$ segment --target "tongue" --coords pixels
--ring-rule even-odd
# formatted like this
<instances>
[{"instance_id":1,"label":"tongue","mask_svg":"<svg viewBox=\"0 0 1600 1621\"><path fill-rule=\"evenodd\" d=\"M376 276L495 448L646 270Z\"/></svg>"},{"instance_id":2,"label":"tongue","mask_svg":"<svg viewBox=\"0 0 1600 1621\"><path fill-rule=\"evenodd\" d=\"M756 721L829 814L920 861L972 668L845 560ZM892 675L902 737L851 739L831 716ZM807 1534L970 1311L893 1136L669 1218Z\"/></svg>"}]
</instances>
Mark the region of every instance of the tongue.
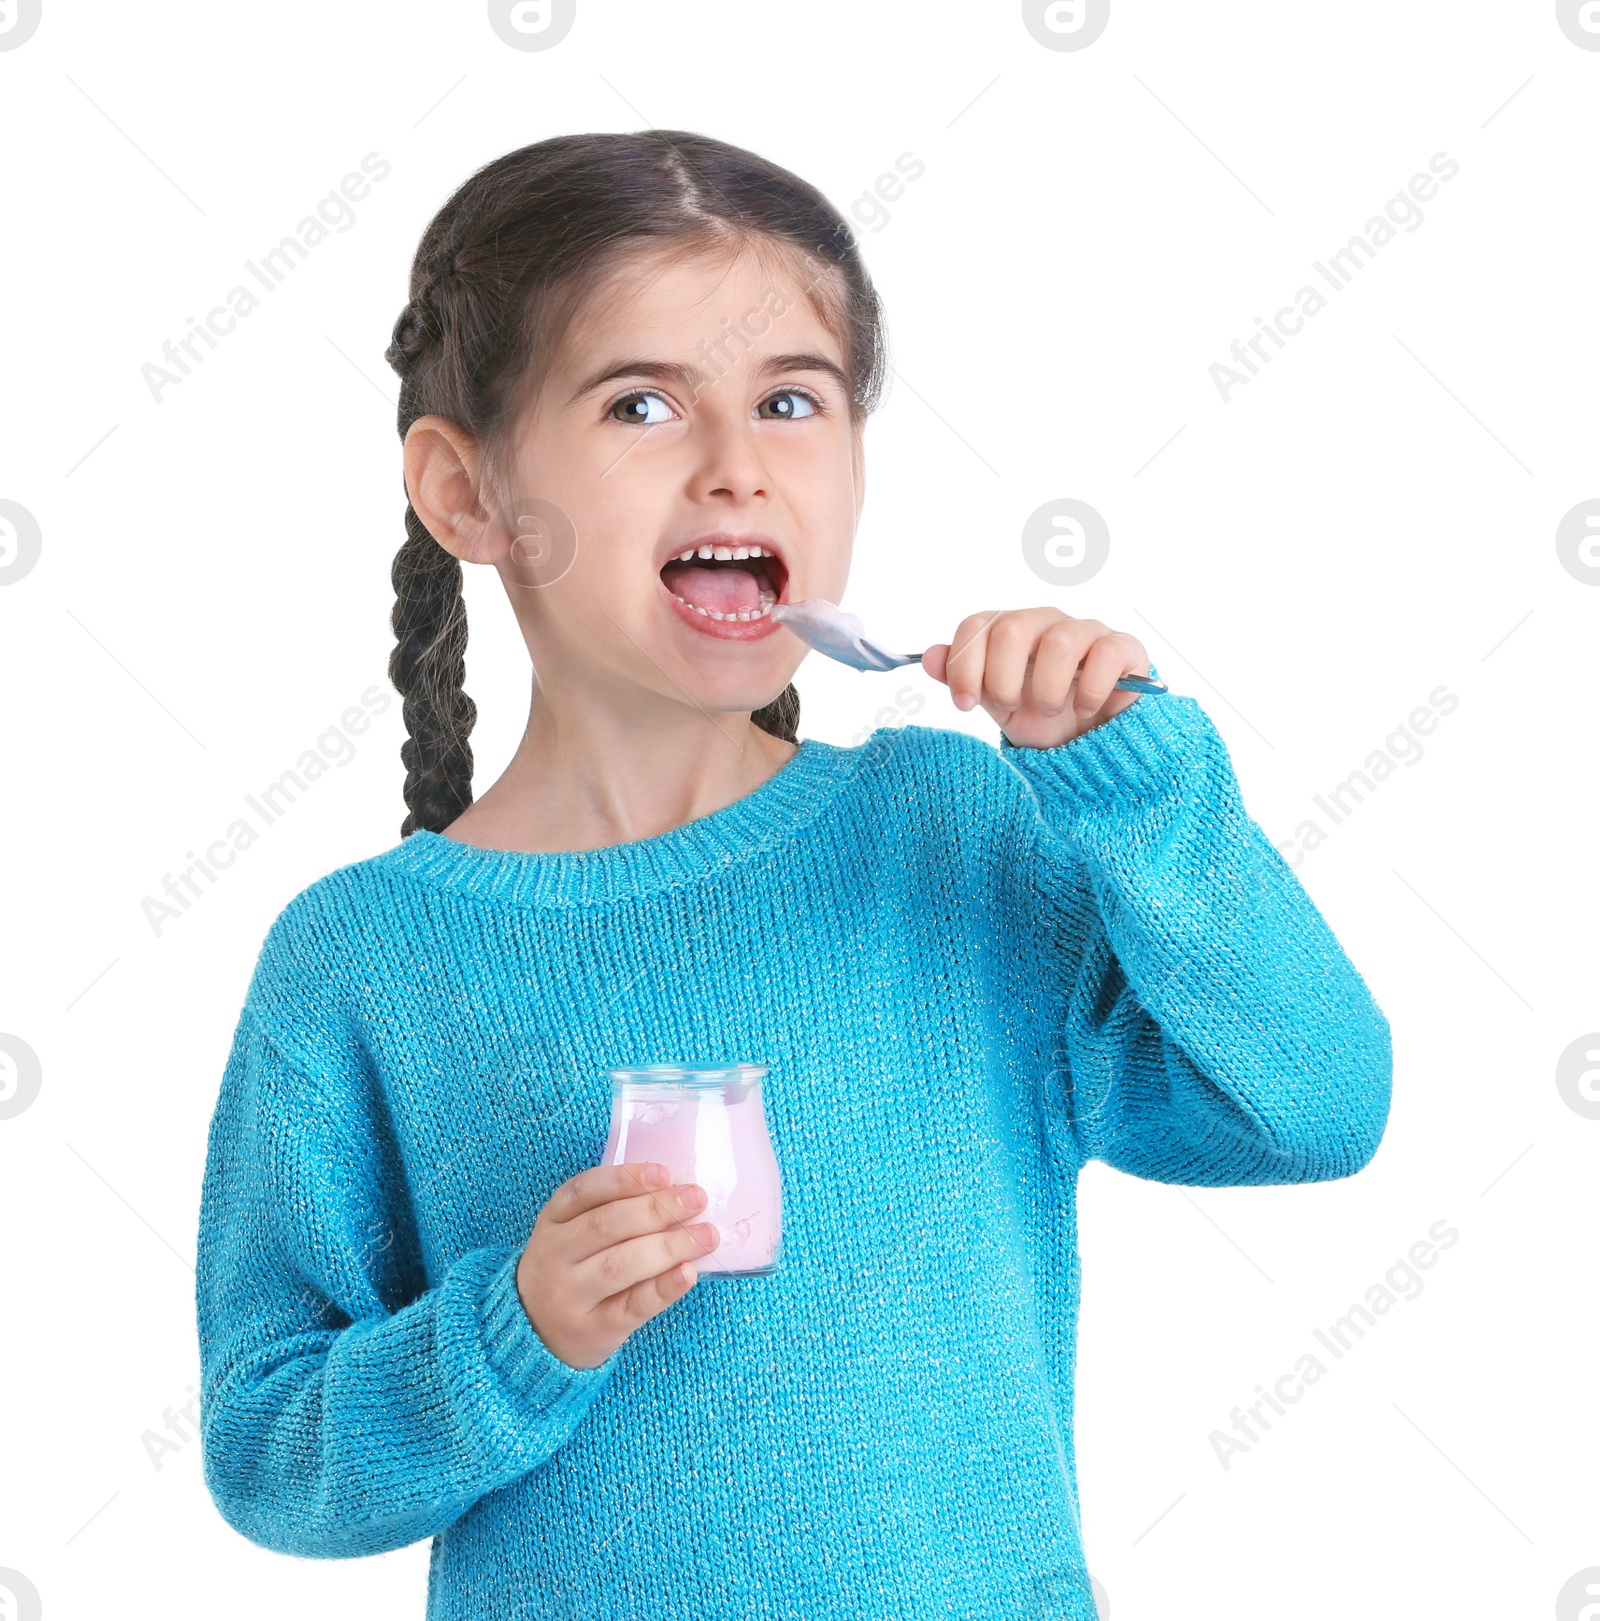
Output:
<instances>
[{"instance_id":1,"label":"tongue","mask_svg":"<svg viewBox=\"0 0 1600 1621\"><path fill-rule=\"evenodd\" d=\"M717 566L673 561L662 570L662 578L666 586L694 606L727 614L756 610L759 606L759 584L751 571L743 567L724 564Z\"/></svg>"}]
</instances>

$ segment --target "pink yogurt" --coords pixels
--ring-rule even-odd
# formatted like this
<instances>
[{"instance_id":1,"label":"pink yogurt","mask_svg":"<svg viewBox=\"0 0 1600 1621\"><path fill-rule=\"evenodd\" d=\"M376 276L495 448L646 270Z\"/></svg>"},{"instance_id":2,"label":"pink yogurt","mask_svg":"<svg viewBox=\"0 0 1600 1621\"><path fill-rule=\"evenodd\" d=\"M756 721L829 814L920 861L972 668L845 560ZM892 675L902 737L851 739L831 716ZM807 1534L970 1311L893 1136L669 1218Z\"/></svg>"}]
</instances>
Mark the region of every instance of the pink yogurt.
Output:
<instances>
[{"instance_id":1,"label":"pink yogurt","mask_svg":"<svg viewBox=\"0 0 1600 1621\"><path fill-rule=\"evenodd\" d=\"M768 1066L746 1063L716 1068L665 1064L609 1070L613 1085L612 1118L602 1164L658 1162L670 1168L674 1184L696 1183L706 1192L708 1204L683 1225L711 1222L721 1234L719 1245L694 1264L700 1276L750 1276L770 1274L778 1268L781 1246L781 1192L779 1172L766 1118L761 1085Z\"/></svg>"}]
</instances>

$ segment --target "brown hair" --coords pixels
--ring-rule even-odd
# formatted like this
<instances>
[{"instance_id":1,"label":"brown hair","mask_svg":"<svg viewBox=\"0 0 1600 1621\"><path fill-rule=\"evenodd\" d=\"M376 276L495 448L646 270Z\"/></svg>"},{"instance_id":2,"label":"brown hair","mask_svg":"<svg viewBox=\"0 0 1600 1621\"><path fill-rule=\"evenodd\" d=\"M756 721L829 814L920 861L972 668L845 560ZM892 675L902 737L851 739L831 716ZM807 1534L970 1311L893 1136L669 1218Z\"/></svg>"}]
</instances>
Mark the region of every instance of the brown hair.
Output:
<instances>
[{"instance_id":1,"label":"brown hair","mask_svg":"<svg viewBox=\"0 0 1600 1621\"><path fill-rule=\"evenodd\" d=\"M629 251L671 241L692 252L793 251L818 261L806 287L820 318L840 340L852 383L850 413L859 423L879 402L887 361L881 304L861 260L850 226L816 189L788 171L746 150L694 132L651 130L636 133L563 135L523 147L486 164L458 188L427 226L412 264L409 302L396 323L385 357L401 379L397 424L402 440L417 418L435 413L460 426L483 447L485 472L505 465L513 427L530 404L580 303ZM390 576L396 593L389 677L403 699L406 815L400 837L421 829L442 831L473 802L471 732L478 711L463 687L467 627L460 562L435 540L407 500L405 540ZM800 700L793 683L751 719L774 736L795 742Z\"/></svg>"}]
</instances>

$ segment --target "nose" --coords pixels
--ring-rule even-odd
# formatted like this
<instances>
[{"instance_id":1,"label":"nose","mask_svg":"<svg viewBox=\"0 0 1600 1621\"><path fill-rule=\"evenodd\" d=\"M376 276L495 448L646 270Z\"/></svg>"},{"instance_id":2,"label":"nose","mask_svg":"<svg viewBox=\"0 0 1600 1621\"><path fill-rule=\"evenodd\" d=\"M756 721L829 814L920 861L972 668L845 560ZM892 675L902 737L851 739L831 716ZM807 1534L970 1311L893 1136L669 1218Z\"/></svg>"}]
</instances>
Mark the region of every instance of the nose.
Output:
<instances>
[{"instance_id":1,"label":"nose","mask_svg":"<svg viewBox=\"0 0 1600 1621\"><path fill-rule=\"evenodd\" d=\"M696 426L697 461L691 492L697 500L725 496L737 506L771 494L769 474L753 421L730 420L713 413L704 413Z\"/></svg>"}]
</instances>

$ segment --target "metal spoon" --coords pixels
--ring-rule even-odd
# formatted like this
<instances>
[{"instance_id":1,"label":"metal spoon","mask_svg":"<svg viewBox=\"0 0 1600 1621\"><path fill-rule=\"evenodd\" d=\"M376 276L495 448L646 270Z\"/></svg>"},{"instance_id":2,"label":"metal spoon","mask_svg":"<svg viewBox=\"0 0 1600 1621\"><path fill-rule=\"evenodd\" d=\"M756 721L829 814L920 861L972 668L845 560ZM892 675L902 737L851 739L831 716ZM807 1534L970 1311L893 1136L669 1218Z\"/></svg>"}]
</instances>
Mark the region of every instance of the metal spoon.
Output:
<instances>
[{"instance_id":1,"label":"metal spoon","mask_svg":"<svg viewBox=\"0 0 1600 1621\"><path fill-rule=\"evenodd\" d=\"M809 598L798 602L774 604L768 613L817 651L837 661L863 672L880 672L922 660L921 653L894 654L869 637L860 618L823 598ZM1169 691L1165 682L1129 675L1115 682L1115 689L1155 694Z\"/></svg>"}]
</instances>

